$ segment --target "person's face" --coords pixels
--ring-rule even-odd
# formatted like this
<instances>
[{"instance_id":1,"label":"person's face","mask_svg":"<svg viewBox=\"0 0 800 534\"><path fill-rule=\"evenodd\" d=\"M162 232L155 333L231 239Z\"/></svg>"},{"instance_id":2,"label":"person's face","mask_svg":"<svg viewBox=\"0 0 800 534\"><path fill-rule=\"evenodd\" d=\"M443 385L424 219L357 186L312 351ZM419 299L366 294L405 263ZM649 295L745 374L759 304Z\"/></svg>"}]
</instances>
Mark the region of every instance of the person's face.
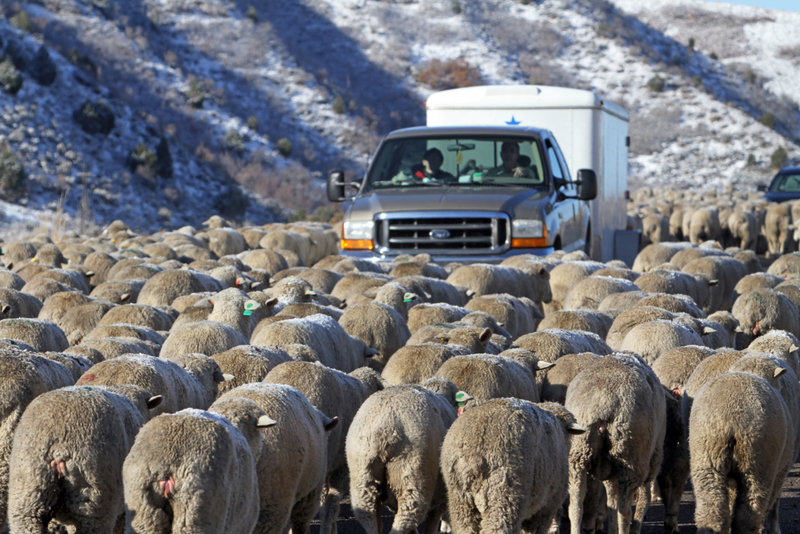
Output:
<instances>
[{"instance_id":1,"label":"person's face","mask_svg":"<svg viewBox=\"0 0 800 534\"><path fill-rule=\"evenodd\" d=\"M443 162L442 159L435 154L433 154L422 161L425 168L427 174L433 174L437 172L440 168Z\"/></svg>"},{"instance_id":2,"label":"person's face","mask_svg":"<svg viewBox=\"0 0 800 534\"><path fill-rule=\"evenodd\" d=\"M514 169L517 165L517 161L519 157L519 146L515 143L503 143L501 147L501 151L500 155L503 162L503 166L508 169Z\"/></svg>"}]
</instances>

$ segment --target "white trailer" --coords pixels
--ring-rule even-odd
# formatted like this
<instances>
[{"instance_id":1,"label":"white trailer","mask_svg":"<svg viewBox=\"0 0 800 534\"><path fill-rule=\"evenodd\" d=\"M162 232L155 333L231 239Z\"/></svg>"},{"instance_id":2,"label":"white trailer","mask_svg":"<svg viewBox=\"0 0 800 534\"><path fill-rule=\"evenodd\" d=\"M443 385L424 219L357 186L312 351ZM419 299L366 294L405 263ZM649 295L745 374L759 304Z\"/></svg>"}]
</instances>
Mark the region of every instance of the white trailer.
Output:
<instances>
[{"instance_id":1,"label":"white trailer","mask_svg":"<svg viewBox=\"0 0 800 534\"><path fill-rule=\"evenodd\" d=\"M628 158L628 113L620 106L588 91L557 87L528 85L524 86L482 86L450 90L434 93L426 102L427 126L514 126L543 128L552 132L559 144L573 178L578 169L593 169L597 175L598 195L590 204L592 224L591 258L605 262L615 258L627 259L638 250L638 235L625 232L627 221L626 214Z\"/></svg>"}]
</instances>

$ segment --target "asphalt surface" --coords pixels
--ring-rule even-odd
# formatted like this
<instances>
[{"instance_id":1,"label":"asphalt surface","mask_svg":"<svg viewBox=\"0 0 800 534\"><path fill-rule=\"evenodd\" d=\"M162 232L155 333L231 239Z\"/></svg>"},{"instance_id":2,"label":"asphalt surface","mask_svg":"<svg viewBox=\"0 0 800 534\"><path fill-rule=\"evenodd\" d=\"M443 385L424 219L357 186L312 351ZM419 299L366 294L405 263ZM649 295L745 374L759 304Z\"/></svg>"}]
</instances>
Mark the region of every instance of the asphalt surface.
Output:
<instances>
[{"instance_id":1,"label":"asphalt surface","mask_svg":"<svg viewBox=\"0 0 800 534\"><path fill-rule=\"evenodd\" d=\"M800 463L796 463L784 483L780 507L780 526L783 534L793 534L800 533ZM687 485L687 489L683 494L679 518L679 529L681 534L694 534L697 530L694 523L694 500L692 492ZM664 507L659 504L653 504L647 513L641 534L664 534ZM340 513L340 517L337 523L338 534L361 534L365 532L354 518L349 504L343 504ZM387 509L383 507L383 534L390 533L393 514ZM569 520L563 519L561 526L561 533L569 534ZM319 534L319 525L316 521L312 526L311 534Z\"/></svg>"}]
</instances>

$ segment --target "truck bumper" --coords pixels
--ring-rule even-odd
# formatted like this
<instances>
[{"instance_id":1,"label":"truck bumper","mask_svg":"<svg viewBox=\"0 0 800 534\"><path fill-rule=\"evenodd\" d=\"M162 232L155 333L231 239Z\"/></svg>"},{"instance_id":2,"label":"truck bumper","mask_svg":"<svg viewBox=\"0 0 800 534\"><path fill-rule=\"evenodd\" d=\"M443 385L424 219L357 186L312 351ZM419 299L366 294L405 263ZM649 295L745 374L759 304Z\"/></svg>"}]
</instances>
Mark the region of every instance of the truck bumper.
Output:
<instances>
[{"instance_id":1,"label":"truck bumper","mask_svg":"<svg viewBox=\"0 0 800 534\"><path fill-rule=\"evenodd\" d=\"M451 262L466 263L485 263L494 264L499 263L508 258L520 255L531 254L539 256L545 256L555 251L554 247L545 247L543 248L511 249L501 254L493 255L436 255L432 256L434 262L442 264L446 264ZM391 255L382 255L369 251L355 251L347 250L345 251L340 251L340 255L354 257L360 259L378 263L390 262L397 258L399 254ZM417 253L424 253L424 251L420 251Z\"/></svg>"}]
</instances>

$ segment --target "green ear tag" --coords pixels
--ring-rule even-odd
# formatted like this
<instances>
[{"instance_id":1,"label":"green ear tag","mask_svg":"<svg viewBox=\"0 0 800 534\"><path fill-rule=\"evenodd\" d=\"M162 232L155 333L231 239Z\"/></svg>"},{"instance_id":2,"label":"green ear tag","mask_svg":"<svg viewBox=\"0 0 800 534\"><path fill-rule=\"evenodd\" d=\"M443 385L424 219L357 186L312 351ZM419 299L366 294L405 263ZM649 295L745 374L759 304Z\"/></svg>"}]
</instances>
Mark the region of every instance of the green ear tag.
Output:
<instances>
[{"instance_id":1,"label":"green ear tag","mask_svg":"<svg viewBox=\"0 0 800 534\"><path fill-rule=\"evenodd\" d=\"M406 303L410 302L414 299L410 298L404 298L403 302Z\"/></svg>"},{"instance_id":2,"label":"green ear tag","mask_svg":"<svg viewBox=\"0 0 800 534\"><path fill-rule=\"evenodd\" d=\"M250 310L244 310L243 314L244 316L248 316L252 315L253 312Z\"/></svg>"}]
</instances>

